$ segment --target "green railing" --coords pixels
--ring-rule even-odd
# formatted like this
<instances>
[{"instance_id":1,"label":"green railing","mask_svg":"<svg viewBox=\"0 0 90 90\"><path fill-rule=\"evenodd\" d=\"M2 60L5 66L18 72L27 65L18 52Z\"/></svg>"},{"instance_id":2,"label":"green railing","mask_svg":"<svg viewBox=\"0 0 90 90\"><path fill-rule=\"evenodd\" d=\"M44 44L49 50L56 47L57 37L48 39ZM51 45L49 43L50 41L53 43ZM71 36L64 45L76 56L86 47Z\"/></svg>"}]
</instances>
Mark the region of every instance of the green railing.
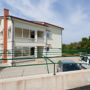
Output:
<instances>
[{"instance_id":1,"label":"green railing","mask_svg":"<svg viewBox=\"0 0 90 90\"><path fill-rule=\"evenodd\" d=\"M34 55L36 52L39 56L40 54L40 57L29 57L29 56L25 58L24 56L20 58L21 57L17 57L5 59L0 59L1 61L4 60L12 60L12 61L16 60L20 61L18 60L26 60L30 59L28 60L33 59L43 58L45 61L45 63L37 64L33 64L21 65L7 66L0 66L0 68L16 67L33 66L46 65L48 74L50 73L49 65L53 65L54 70L53 74L56 75L56 73L55 69L56 71L55 67L56 69L55 65L58 64L62 64L60 63L56 63L52 60L50 59L53 58L58 58L54 56L56 55L59 54L57 55L61 54L64 56L57 56L60 57L67 57L80 56L81 53L86 53L90 51L88 48L88 50L86 49L87 50L83 49L67 49L55 48L51 48L50 47L51 51L46 51L42 52L42 48L41 51L35 51ZM7 52L5 53L0 53L0 55L4 55L5 54L13 56L15 54L22 54L17 52L16 53L12 51L15 51L13 50L7 50ZM48 55L52 55L55 57L50 56ZM49 60L50 63L48 63ZM44 49L46 49L45 47ZM79 62L78 64L80 64Z\"/></svg>"}]
</instances>

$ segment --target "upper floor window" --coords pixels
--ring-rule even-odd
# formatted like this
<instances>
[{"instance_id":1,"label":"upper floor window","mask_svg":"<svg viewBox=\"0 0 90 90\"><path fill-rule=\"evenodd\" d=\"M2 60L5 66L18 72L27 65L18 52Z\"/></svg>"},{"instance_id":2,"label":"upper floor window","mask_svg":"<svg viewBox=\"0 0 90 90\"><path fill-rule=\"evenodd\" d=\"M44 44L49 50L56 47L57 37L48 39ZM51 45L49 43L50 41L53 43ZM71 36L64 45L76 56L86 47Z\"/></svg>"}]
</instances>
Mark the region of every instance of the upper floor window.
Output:
<instances>
[{"instance_id":1,"label":"upper floor window","mask_svg":"<svg viewBox=\"0 0 90 90\"><path fill-rule=\"evenodd\" d=\"M15 28L15 37L22 37L22 29L20 28Z\"/></svg>"},{"instance_id":2,"label":"upper floor window","mask_svg":"<svg viewBox=\"0 0 90 90\"><path fill-rule=\"evenodd\" d=\"M29 38L29 30L25 29L23 29L23 37L25 38Z\"/></svg>"},{"instance_id":3,"label":"upper floor window","mask_svg":"<svg viewBox=\"0 0 90 90\"><path fill-rule=\"evenodd\" d=\"M8 38L11 38L11 27L9 27L8 32Z\"/></svg>"},{"instance_id":4,"label":"upper floor window","mask_svg":"<svg viewBox=\"0 0 90 90\"><path fill-rule=\"evenodd\" d=\"M43 38L44 34L43 31L38 31L37 34L38 37Z\"/></svg>"},{"instance_id":5,"label":"upper floor window","mask_svg":"<svg viewBox=\"0 0 90 90\"><path fill-rule=\"evenodd\" d=\"M30 38L35 38L35 31L30 31Z\"/></svg>"},{"instance_id":6,"label":"upper floor window","mask_svg":"<svg viewBox=\"0 0 90 90\"><path fill-rule=\"evenodd\" d=\"M3 31L1 31L0 34L0 39L4 38L3 37Z\"/></svg>"},{"instance_id":7,"label":"upper floor window","mask_svg":"<svg viewBox=\"0 0 90 90\"><path fill-rule=\"evenodd\" d=\"M47 32L46 37L49 38L50 38L50 32Z\"/></svg>"}]
</instances>

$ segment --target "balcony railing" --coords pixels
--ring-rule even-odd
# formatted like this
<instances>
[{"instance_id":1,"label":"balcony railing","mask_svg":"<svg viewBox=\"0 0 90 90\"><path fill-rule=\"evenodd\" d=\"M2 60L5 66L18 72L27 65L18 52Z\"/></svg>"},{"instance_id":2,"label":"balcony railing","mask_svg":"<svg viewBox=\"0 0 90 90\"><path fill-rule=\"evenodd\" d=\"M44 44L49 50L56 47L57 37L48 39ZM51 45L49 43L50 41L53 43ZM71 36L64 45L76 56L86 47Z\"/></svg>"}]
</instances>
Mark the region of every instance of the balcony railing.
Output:
<instances>
[{"instance_id":1,"label":"balcony railing","mask_svg":"<svg viewBox=\"0 0 90 90\"><path fill-rule=\"evenodd\" d=\"M44 42L44 38L39 37L38 36L36 41L35 38L25 38L15 37L15 41L18 42L28 43L32 43L36 42L39 43L43 43Z\"/></svg>"},{"instance_id":2,"label":"balcony railing","mask_svg":"<svg viewBox=\"0 0 90 90\"><path fill-rule=\"evenodd\" d=\"M30 43L35 42L35 38L23 38L15 37L15 41L18 42Z\"/></svg>"},{"instance_id":3,"label":"balcony railing","mask_svg":"<svg viewBox=\"0 0 90 90\"><path fill-rule=\"evenodd\" d=\"M39 37L37 38L37 42L41 43L39 42L43 43L44 42L44 38Z\"/></svg>"}]
</instances>

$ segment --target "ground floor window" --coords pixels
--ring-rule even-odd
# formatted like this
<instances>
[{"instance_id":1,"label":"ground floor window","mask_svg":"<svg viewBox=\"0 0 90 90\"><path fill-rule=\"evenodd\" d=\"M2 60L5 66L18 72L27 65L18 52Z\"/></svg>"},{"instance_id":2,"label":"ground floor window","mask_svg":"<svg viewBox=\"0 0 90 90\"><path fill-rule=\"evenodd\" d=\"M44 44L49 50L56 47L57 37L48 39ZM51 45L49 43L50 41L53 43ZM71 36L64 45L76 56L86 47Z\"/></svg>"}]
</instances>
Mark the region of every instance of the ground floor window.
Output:
<instances>
[{"instance_id":1,"label":"ground floor window","mask_svg":"<svg viewBox=\"0 0 90 90\"><path fill-rule=\"evenodd\" d=\"M35 48L33 46L30 50L30 55L34 55L35 54L34 50L35 52Z\"/></svg>"},{"instance_id":2,"label":"ground floor window","mask_svg":"<svg viewBox=\"0 0 90 90\"><path fill-rule=\"evenodd\" d=\"M35 47L16 47L14 51L14 55L15 57L26 56L30 56L35 55Z\"/></svg>"},{"instance_id":3,"label":"ground floor window","mask_svg":"<svg viewBox=\"0 0 90 90\"><path fill-rule=\"evenodd\" d=\"M23 48L21 47L15 47L15 52L14 53L15 57L22 56L22 52Z\"/></svg>"},{"instance_id":4,"label":"ground floor window","mask_svg":"<svg viewBox=\"0 0 90 90\"><path fill-rule=\"evenodd\" d=\"M23 56L29 56L29 47L23 47Z\"/></svg>"}]
</instances>

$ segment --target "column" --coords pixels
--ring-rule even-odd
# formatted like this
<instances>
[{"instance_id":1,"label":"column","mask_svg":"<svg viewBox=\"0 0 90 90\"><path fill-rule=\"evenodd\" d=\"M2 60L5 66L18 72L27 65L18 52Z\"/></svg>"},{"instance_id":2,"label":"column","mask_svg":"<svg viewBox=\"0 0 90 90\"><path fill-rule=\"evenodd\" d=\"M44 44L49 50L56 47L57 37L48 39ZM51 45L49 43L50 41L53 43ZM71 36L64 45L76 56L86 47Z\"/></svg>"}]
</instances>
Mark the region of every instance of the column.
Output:
<instances>
[{"instance_id":1,"label":"column","mask_svg":"<svg viewBox=\"0 0 90 90\"><path fill-rule=\"evenodd\" d=\"M46 35L47 33L45 30L44 32L44 41L46 44L46 37L47 39Z\"/></svg>"},{"instance_id":2,"label":"column","mask_svg":"<svg viewBox=\"0 0 90 90\"><path fill-rule=\"evenodd\" d=\"M35 46L35 57L37 57L37 46Z\"/></svg>"},{"instance_id":3,"label":"column","mask_svg":"<svg viewBox=\"0 0 90 90\"><path fill-rule=\"evenodd\" d=\"M35 30L35 41L36 43L38 38L37 37L37 30Z\"/></svg>"}]
</instances>

